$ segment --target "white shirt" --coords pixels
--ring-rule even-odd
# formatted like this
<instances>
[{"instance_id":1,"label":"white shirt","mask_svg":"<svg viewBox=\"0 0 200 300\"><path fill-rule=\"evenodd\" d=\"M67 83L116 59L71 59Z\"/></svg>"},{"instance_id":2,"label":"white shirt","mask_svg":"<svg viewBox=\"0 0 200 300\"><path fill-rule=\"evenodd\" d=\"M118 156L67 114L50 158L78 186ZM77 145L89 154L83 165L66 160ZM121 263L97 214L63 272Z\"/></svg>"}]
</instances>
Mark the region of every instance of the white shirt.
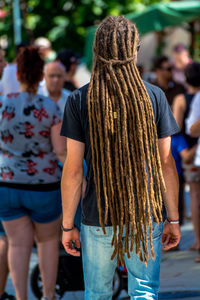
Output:
<instances>
[{"instance_id":1,"label":"white shirt","mask_svg":"<svg viewBox=\"0 0 200 300\"><path fill-rule=\"evenodd\" d=\"M190 111L188 117L185 121L186 129L186 133L189 134L190 134L190 129L193 124L200 118L200 92L198 92L194 97L191 104L190 109ZM200 137L198 140L198 144L194 161L194 163L196 166L200 166Z\"/></svg>"},{"instance_id":2,"label":"white shirt","mask_svg":"<svg viewBox=\"0 0 200 300\"><path fill-rule=\"evenodd\" d=\"M2 77L1 81L2 87L2 94L6 95L12 93L18 93L20 89L19 80L18 82L16 74L17 70L17 66L18 65L10 63L12 64L9 64L4 68Z\"/></svg>"},{"instance_id":3,"label":"white shirt","mask_svg":"<svg viewBox=\"0 0 200 300\"><path fill-rule=\"evenodd\" d=\"M64 114L64 110L67 99L71 92L63 88L61 94L61 96L57 102L56 102L59 107L61 110L62 114ZM50 95L46 87L45 81L44 83L43 80L39 86L38 90L38 94L40 94L44 96L50 97Z\"/></svg>"}]
</instances>

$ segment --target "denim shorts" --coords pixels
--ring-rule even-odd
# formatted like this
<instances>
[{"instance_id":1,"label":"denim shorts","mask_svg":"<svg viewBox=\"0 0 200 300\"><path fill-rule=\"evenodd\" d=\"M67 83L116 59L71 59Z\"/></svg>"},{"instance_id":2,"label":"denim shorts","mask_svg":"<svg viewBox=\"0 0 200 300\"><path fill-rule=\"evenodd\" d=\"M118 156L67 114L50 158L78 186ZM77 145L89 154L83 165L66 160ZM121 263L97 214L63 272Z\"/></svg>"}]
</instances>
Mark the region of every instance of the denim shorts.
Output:
<instances>
[{"instance_id":1,"label":"denim shorts","mask_svg":"<svg viewBox=\"0 0 200 300\"><path fill-rule=\"evenodd\" d=\"M15 220L16 219L25 216L29 216L32 221L39 223L48 223L53 221L58 218L61 214L62 210L61 201L61 194L60 189L55 190L51 191L32 191L28 190L18 189L7 187L0 187L0 220L3 221Z\"/></svg>"}]
</instances>

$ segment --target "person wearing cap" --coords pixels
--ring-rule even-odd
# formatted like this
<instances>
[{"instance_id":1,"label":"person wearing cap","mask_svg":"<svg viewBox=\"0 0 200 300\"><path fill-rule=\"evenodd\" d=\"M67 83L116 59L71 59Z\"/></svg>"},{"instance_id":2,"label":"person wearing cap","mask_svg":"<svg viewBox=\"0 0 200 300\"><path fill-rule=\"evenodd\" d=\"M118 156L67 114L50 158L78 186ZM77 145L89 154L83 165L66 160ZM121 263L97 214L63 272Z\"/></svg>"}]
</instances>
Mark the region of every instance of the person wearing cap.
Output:
<instances>
[{"instance_id":1,"label":"person wearing cap","mask_svg":"<svg viewBox=\"0 0 200 300\"><path fill-rule=\"evenodd\" d=\"M176 44L173 49L172 53L173 59L174 68L173 69L173 79L178 82L185 85L186 87L186 82L184 72L188 64L192 62L192 60L190 57L189 51L188 50L186 46L182 44Z\"/></svg>"},{"instance_id":2,"label":"person wearing cap","mask_svg":"<svg viewBox=\"0 0 200 300\"><path fill-rule=\"evenodd\" d=\"M42 56L42 57L46 63L52 61L56 58L56 54L55 53L52 49L52 47L51 43L47 38L43 37L38 37L34 42L34 46L40 49L40 53Z\"/></svg>"},{"instance_id":3,"label":"person wearing cap","mask_svg":"<svg viewBox=\"0 0 200 300\"><path fill-rule=\"evenodd\" d=\"M68 49L63 49L58 52L57 59L58 60L65 66L66 70L65 80L64 84L64 88L70 91L74 91L75 89L79 88L79 84L76 81L74 77L77 70L77 68L79 61L77 55L72 50Z\"/></svg>"}]
</instances>

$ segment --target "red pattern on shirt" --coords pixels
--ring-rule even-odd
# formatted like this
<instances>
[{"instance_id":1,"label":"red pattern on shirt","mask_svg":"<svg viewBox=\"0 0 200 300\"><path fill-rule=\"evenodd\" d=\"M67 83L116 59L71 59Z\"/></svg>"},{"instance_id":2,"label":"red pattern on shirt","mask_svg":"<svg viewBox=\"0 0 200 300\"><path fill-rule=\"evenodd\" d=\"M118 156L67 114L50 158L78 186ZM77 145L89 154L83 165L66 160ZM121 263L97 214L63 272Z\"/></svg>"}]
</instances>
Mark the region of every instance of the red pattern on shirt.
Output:
<instances>
[{"instance_id":1,"label":"red pattern on shirt","mask_svg":"<svg viewBox=\"0 0 200 300\"><path fill-rule=\"evenodd\" d=\"M49 174L50 175L54 175L55 172L57 168L57 163L55 161L51 160L50 159L50 164L53 166L50 168L44 168L43 170L44 172Z\"/></svg>"},{"instance_id":2,"label":"red pattern on shirt","mask_svg":"<svg viewBox=\"0 0 200 300\"><path fill-rule=\"evenodd\" d=\"M46 118L48 118L49 117L45 109L44 108L43 106L40 110L34 109L33 112L34 116L38 119L39 122L41 122L43 117Z\"/></svg>"},{"instance_id":3,"label":"red pattern on shirt","mask_svg":"<svg viewBox=\"0 0 200 300\"><path fill-rule=\"evenodd\" d=\"M38 170L34 168L34 167L38 164L30 160L27 160L27 166L28 168L27 173L30 174L34 174L38 173Z\"/></svg>"}]
</instances>

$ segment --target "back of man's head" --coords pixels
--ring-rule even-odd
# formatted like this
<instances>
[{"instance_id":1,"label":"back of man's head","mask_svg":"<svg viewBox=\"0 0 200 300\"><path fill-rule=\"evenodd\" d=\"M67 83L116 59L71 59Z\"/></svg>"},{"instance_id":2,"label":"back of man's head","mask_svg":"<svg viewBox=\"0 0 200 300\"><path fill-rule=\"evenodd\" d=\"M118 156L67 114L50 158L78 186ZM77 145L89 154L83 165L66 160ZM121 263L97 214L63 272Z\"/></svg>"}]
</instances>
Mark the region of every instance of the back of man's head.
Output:
<instances>
[{"instance_id":1,"label":"back of man's head","mask_svg":"<svg viewBox=\"0 0 200 300\"><path fill-rule=\"evenodd\" d=\"M63 49L58 52L57 57L56 59L60 61L65 67L66 68L66 72L68 72L70 69L71 65L76 64L78 64L79 60L78 61L78 57L76 53L70 49Z\"/></svg>"},{"instance_id":2,"label":"back of man's head","mask_svg":"<svg viewBox=\"0 0 200 300\"><path fill-rule=\"evenodd\" d=\"M186 81L190 86L195 87L200 87L200 63L196 62L195 62L188 64L185 70L185 73Z\"/></svg>"},{"instance_id":3,"label":"back of man's head","mask_svg":"<svg viewBox=\"0 0 200 300\"><path fill-rule=\"evenodd\" d=\"M99 58L101 61L105 60L109 60L109 63L118 64L122 64L122 62L127 62L134 60L136 63L136 57L138 46L139 41L139 37L137 29L135 25L127 19L122 16L120 17L107 17L101 24L97 30L95 38L93 50L94 50L94 58L98 60Z\"/></svg>"}]
</instances>

